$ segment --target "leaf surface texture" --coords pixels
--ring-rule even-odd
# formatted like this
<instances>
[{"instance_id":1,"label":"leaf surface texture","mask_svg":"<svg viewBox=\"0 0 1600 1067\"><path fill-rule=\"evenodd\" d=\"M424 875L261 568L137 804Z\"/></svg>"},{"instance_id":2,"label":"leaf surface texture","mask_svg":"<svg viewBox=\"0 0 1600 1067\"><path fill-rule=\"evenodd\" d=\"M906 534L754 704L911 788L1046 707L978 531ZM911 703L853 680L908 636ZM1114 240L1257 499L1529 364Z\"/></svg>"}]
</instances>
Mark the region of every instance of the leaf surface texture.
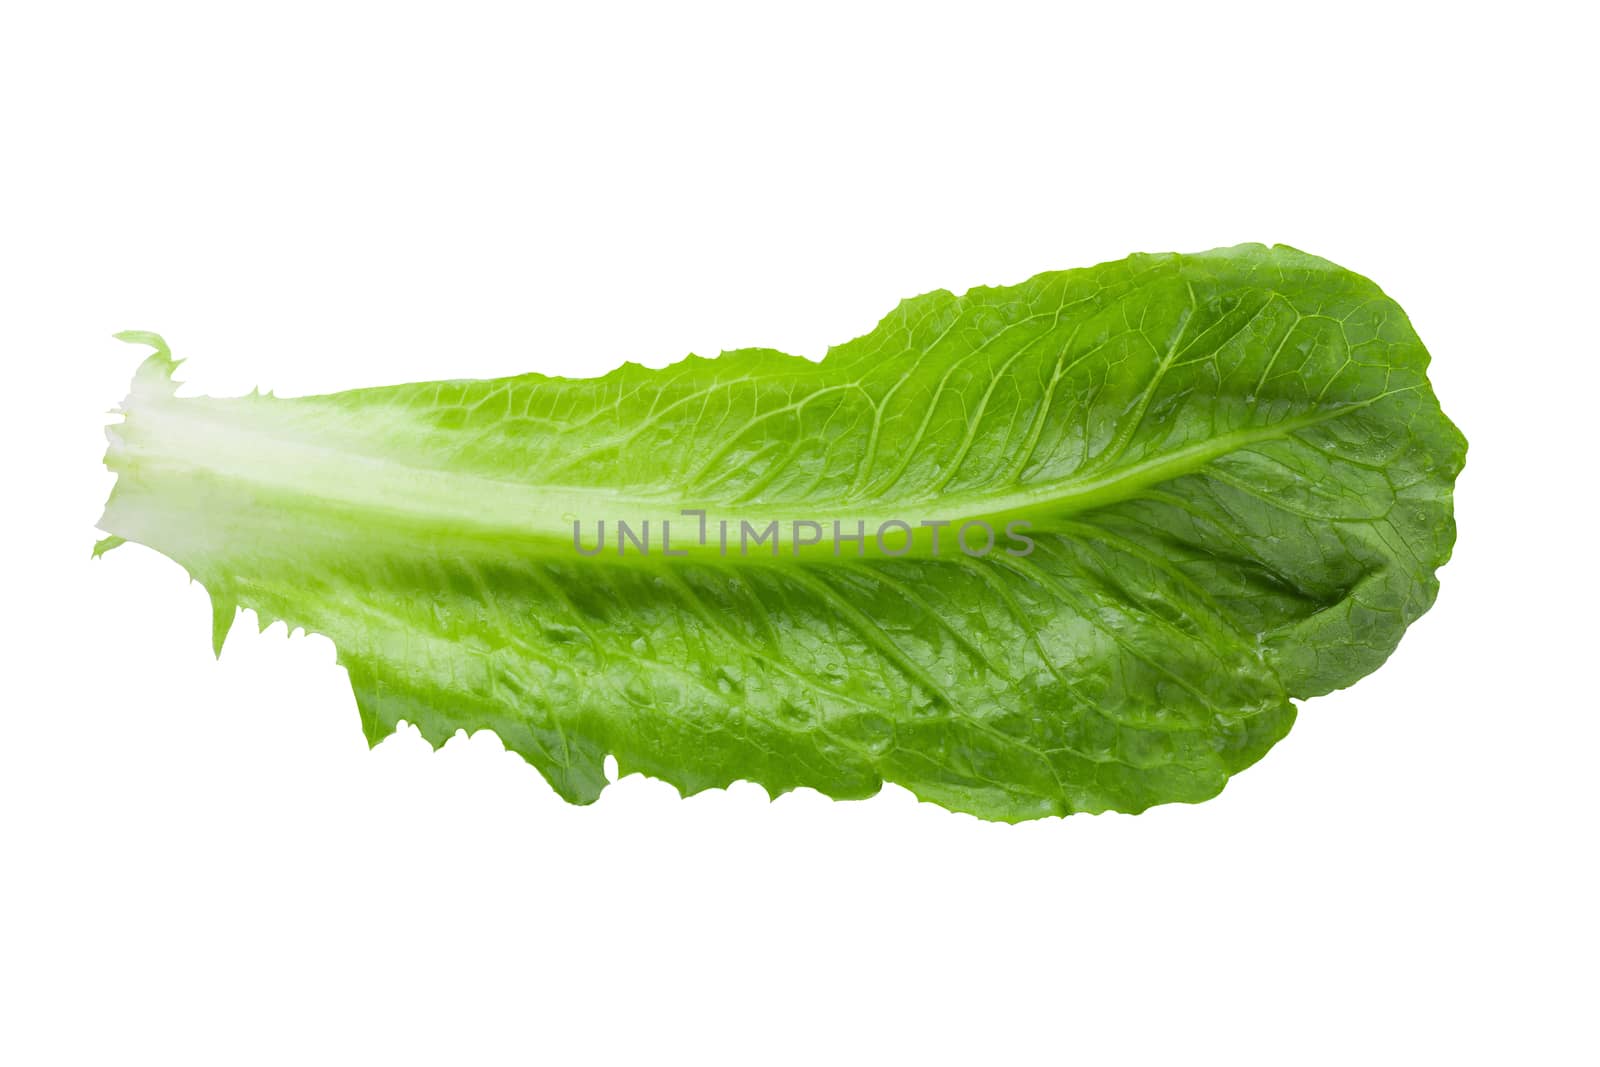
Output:
<instances>
[{"instance_id":1,"label":"leaf surface texture","mask_svg":"<svg viewBox=\"0 0 1600 1067\"><path fill-rule=\"evenodd\" d=\"M101 523L106 543L142 542L179 562L211 592L218 649L238 607L331 637L351 678L366 735L374 743L408 720L437 745L459 730L491 728L571 802L592 802L605 786L604 757L692 792L747 778L775 794L804 785L838 798L870 796L887 779L945 807L1002 820L1207 799L1288 732L1298 699L1347 686L1379 666L1433 599L1454 539L1451 494L1466 442L1442 413L1425 377L1428 356L1402 310L1367 279L1293 249L1243 246L1196 255L1147 255L955 296L943 290L905 301L867 335L832 349L820 364L769 350L741 350L652 370L629 364L601 377L429 382L291 399L176 397L168 349L155 335L124 335L156 346L109 434L116 485ZM781 525L779 551L717 552L721 522ZM959 528L981 521L1001 536L981 558L951 550ZM617 520L653 527L655 553L616 552ZM591 558L574 551L574 519L590 545L597 520L608 520L606 550ZM816 522L825 543L792 550L794 522ZM1001 532L1020 519L1034 547L1020 556ZM913 529L880 545L873 532L889 519ZM867 537L833 552L831 525ZM662 519L685 557L659 552Z\"/></svg>"}]
</instances>

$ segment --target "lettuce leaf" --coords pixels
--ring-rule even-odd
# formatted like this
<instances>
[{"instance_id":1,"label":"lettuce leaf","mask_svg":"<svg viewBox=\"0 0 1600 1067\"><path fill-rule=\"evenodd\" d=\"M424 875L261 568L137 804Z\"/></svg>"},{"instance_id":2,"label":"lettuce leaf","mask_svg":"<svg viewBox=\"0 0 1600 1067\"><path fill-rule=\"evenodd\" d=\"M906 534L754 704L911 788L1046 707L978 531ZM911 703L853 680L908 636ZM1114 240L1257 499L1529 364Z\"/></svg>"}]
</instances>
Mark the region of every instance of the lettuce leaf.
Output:
<instances>
[{"instance_id":1,"label":"lettuce leaf","mask_svg":"<svg viewBox=\"0 0 1600 1067\"><path fill-rule=\"evenodd\" d=\"M138 541L180 562L212 595L217 652L240 606L332 638L351 679L366 737L374 744L406 720L436 745L460 730L492 729L571 802L593 802L605 786L604 758L693 792L747 778L775 795L802 785L841 799L871 796L886 779L949 808L1000 821L1207 799L1290 730L1297 699L1347 686L1379 666L1433 599L1454 539L1451 490L1467 447L1426 381L1427 354L1400 308L1368 280L1292 248L1251 245L1194 255L1148 255L956 296L942 290L903 302L871 332L813 362L769 350L741 350L652 370L629 364L601 377L441 381L304 397L177 398L168 346L152 333L118 335L156 348L137 373L105 461L119 477L101 522L107 548Z\"/></svg>"}]
</instances>

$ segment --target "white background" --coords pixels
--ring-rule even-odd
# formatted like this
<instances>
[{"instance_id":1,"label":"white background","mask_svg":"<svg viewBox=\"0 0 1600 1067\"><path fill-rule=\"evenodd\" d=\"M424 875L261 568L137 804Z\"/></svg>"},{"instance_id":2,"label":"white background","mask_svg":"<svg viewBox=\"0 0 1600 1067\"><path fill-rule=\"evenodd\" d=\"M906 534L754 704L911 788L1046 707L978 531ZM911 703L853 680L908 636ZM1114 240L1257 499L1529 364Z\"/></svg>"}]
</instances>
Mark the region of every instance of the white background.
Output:
<instances>
[{"instance_id":1,"label":"white background","mask_svg":"<svg viewBox=\"0 0 1600 1067\"><path fill-rule=\"evenodd\" d=\"M647 7L232 5L87 7L9 4L0 18L0 309L4 340L4 706L0 738L0 1059L10 1063L563 1062L1595 1063L1597 706L1593 673L1596 246L1592 32L1577 5L1006 5ZM1458 495L1460 541L1437 603L1384 668L1351 690L1308 703L1292 736L1209 804L1003 827L918 804L898 787L860 804L739 787L682 801L664 784L631 777L586 810L567 806L488 733L433 752L411 731L368 751L330 642L241 624L214 663L205 595L172 563L138 546L89 562L106 474L101 430L143 353L109 339L121 328L164 332L194 393L301 392L444 377L586 372L758 344L812 356L871 327L899 298L1153 251L1192 251L1250 240L1291 243L1372 276L1402 303L1433 352L1436 392L1472 443Z\"/></svg>"}]
</instances>

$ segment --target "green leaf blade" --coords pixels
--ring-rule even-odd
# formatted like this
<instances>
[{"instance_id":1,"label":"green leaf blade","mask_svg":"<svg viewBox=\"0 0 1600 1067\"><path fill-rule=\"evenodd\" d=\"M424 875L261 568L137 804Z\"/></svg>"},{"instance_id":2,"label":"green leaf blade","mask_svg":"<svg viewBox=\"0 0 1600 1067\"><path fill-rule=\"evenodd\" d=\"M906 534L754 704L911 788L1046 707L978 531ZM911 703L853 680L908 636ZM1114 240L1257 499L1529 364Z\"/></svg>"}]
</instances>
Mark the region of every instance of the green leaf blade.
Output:
<instances>
[{"instance_id":1,"label":"green leaf blade","mask_svg":"<svg viewBox=\"0 0 1600 1067\"><path fill-rule=\"evenodd\" d=\"M493 729L574 803L600 795L605 756L691 792L751 779L775 794L805 785L836 797L868 797L888 780L949 808L1003 820L1206 799L1289 731L1297 698L1348 685L1380 665L1433 598L1454 538L1451 489L1466 447L1426 383L1427 355L1401 310L1368 280L1291 249L1246 246L1193 256L1144 256L996 288L906 300L869 334L832 350L820 365L765 349L688 359L658 372L628 365L600 378L433 382L312 397L175 398L165 344L139 373L106 462L120 477L100 527L178 559L217 599L218 642L237 604L332 637L349 672L369 742L411 721L436 745L458 730ZM984 521L997 531L1025 521L1034 551L970 557L949 547L962 523ZM780 523L779 552L722 555L716 531ZM864 546L793 546L795 522L868 528ZM652 525L655 554L617 552L616 521ZM574 551L573 520L614 531L599 557ZM887 520L912 528L903 556L871 536ZM711 536L696 544L683 509L703 509ZM948 520L941 552L922 520ZM664 519L683 557L660 554Z\"/></svg>"}]
</instances>

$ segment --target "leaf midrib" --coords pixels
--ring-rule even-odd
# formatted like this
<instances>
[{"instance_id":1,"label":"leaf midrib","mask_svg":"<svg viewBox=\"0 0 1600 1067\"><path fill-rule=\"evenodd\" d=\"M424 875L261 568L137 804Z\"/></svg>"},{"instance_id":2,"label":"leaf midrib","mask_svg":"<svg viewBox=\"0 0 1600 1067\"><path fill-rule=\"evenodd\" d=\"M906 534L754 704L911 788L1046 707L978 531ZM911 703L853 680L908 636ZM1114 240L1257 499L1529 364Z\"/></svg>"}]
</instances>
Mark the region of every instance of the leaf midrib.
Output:
<instances>
[{"instance_id":1,"label":"leaf midrib","mask_svg":"<svg viewBox=\"0 0 1600 1067\"><path fill-rule=\"evenodd\" d=\"M859 507L745 503L723 507L670 495L637 495L589 486L538 485L416 466L319 443L296 434L243 427L240 420L187 399L167 397L128 410L130 434L113 431L108 463L115 469L136 468L151 476L192 477L195 473L297 499L316 512L359 513L448 536L455 535L577 559L572 540L573 518L583 522L587 542L597 520L675 521L681 538L699 519L680 515L681 508L705 507L710 530L725 519L735 531L744 520L760 528L776 519L786 531L794 520L866 525L870 555L872 534L884 521L948 520L953 526L983 519L1000 530L1006 522L1023 518L1044 531L1050 518L1077 515L1124 500L1154 486L1197 471L1223 456L1338 419L1393 394L1383 393L1371 398L1212 437L1129 464L1080 471L1075 477L1001 492L967 492L894 502L877 499ZM679 539L674 546L689 548L692 558L720 557L714 533L705 548Z\"/></svg>"}]
</instances>

